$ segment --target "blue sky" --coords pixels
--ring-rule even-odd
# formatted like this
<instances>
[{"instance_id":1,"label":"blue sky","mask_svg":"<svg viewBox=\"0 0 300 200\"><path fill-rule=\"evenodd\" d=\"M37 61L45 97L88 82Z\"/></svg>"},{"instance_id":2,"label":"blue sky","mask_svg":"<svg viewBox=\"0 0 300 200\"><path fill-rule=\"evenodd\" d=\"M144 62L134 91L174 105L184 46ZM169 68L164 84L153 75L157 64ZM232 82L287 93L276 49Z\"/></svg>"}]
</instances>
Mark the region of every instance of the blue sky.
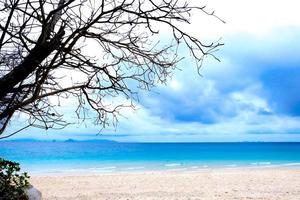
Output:
<instances>
[{"instance_id":1,"label":"blue sky","mask_svg":"<svg viewBox=\"0 0 300 200\"><path fill-rule=\"evenodd\" d=\"M199 34L205 38L216 40L221 37L225 44L216 55L220 58L220 62L210 58L206 59L200 71L202 76L197 76L197 70L192 60L186 59L179 64L180 70L175 71L174 76L169 81L167 86L159 85L150 92L140 92L140 101L136 103L136 110L125 109L121 112L125 117L120 117L117 128L107 128L98 135L100 127L94 125L87 121L83 124L72 125L63 130L56 131L52 130L47 131L31 128L10 139L26 138L45 139L109 139L124 141L170 142L233 141L300 141L300 27L299 20L300 16L295 9L300 7L296 1L289 0L276 2L268 1L246 1L242 3L236 0L225 1L216 0L207 2L208 9L214 8L218 16L225 20L227 24L223 24L213 19L194 14L191 26L187 30L194 34ZM73 108L71 99L65 104L64 111L67 118L76 121L70 114ZM21 119L15 119L11 125L10 130L16 129L21 123ZM187 53L183 49L181 54ZM122 98L116 101L124 101ZM194 26L195 23L201 23Z\"/></svg>"}]
</instances>

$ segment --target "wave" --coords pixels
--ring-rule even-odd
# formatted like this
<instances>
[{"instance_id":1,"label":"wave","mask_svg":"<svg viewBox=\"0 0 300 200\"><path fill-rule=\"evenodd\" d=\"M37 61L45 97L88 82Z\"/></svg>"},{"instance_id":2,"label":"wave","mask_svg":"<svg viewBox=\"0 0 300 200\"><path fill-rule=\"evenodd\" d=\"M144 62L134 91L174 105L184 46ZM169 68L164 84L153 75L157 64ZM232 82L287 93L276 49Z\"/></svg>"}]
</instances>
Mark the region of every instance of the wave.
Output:
<instances>
[{"instance_id":1,"label":"wave","mask_svg":"<svg viewBox=\"0 0 300 200\"><path fill-rule=\"evenodd\" d=\"M142 166L140 167L128 167L122 170L138 170L146 168Z\"/></svg>"},{"instance_id":2,"label":"wave","mask_svg":"<svg viewBox=\"0 0 300 200\"><path fill-rule=\"evenodd\" d=\"M293 167L293 166L295 167L300 166L300 163L299 162L291 163L278 163L274 164L276 163L266 162L256 162L254 163L250 163L251 166L248 166L252 168L252 167L257 168L255 167L260 168L265 168L280 167Z\"/></svg>"},{"instance_id":3,"label":"wave","mask_svg":"<svg viewBox=\"0 0 300 200\"><path fill-rule=\"evenodd\" d=\"M263 165L271 165L271 162L255 162L253 163L249 163L252 165L258 166Z\"/></svg>"},{"instance_id":4,"label":"wave","mask_svg":"<svg viewBox=\"0 0 300 200\"><path fill-rule=\"evenodd\" d=\"M87 170L110 170L118 168L115 166L109 166L107 167L101 167L91 168L87 168Z\"/></svg>"},{"instance_id":5,"label":"wave","mask_svg":"<svg viewBox=\"0 0 300 200\"><path fill-rule=\"evenodd\" d=\"M169 163L171 164L166 164L163 166L168 167L172 167L181 166L181 164L179 163Z\"/></svg>"},{"instance_id":6,"label":"wave","mask_svg":"<svg viewBox=\"0 0 300 200\"><path fill-rule=\"evenodd\" d=\"M299 166L300 164L300 163L288 163L284 164L281 165L285 166Z\"/></svg>"},{"instance_id":7,"label":"wave","mask_svg":"<svg viewBox=\"0 0 300 200\"><path fill-rule=\"evenodd\" d=\"M34 170L26 170L32 173L40 174L47 173L53 174L86 173L90 172L93 173L112 173L116 172L153 171L159 170L174 171L184 171L188 170L193 171L197 171L215 169L221 168L227 169L232 168L236 169L243 168L249 169L254 168L267 168L296 167L300 167L300 162L291 162L261 161L252 162L248 162L234 163L235 162L219 163L212 163L186 162L164 162L150 163L148 166L148 163L126 163L122 164L115 163L110 165L86 166L78 166L78 168L69 166L50 166L50 168L46 169L43 167L39 167L35 166Z\"/></svg>"},{"instance_id":8,"label":"wave","mask_svg":"<svg viewBox=\"0 0 300 200\"><path fill-rule=\"evenodd\" d=\"M239 165L235 164L230 164L226 165L223 166L227 167L237 167Z\"/></svg>"}]
</instances>

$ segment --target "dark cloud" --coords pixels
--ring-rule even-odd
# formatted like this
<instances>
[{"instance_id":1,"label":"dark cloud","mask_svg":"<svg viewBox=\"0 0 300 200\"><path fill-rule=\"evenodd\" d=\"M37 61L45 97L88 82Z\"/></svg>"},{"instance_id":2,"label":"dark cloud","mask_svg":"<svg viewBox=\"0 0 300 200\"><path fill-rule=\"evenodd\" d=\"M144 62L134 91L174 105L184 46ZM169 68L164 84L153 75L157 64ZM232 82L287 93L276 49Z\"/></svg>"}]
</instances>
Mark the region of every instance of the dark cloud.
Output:
<instances>
[{"instance_id":1,"label":"dark cloud","mask_svg":"<svg viewBox=\"0 0 300 200\"><path fill-rule=\"evenodd\" d=\"M141 99L141 104L150 110L153 115L157 115L178 122L198 122L206 124L218 123L219 121L237 117L240 113L248 111L260 115L283 115L300 116L300 110L300 46L298 40L300 37L300 28L286 28L286 29L275 30L267 35L263 36L247 35L234 35L226 37L226 45L219 56L223 62L219 63L213 62L203 66L202 74L204 78L199 77L194 73L194 69L190 67L182 66L183 71L178 72L175 76L182 85L181 91L173 91L168 87L162 87L156 90L159 94L154 93L150 94L144 94ZM185 61L183 65L192 65L192 62ZM233 98L233 94L238 94L239 98Z\"/></svg>"}]
</instances>

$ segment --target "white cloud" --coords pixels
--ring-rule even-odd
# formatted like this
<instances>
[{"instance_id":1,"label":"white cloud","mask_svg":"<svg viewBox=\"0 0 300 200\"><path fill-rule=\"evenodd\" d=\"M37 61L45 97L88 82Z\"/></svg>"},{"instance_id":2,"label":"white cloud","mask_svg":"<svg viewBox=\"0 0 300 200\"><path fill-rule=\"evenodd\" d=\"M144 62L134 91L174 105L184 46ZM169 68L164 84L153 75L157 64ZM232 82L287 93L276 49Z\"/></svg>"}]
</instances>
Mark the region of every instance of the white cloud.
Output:
<instances>
[{"instance_id":1,"label":"white cloud","mask_svg":"<svg viewBox=\"0 0 300 200\"><path fill-rule=\"evenodd\" d=\"M263 140L273 141L288 140L298 136L286 137L283 135L291 135L288 133L300 133L299 117L295 117L271 115L261 115L254 112L250 112L246 110L235 117L213 124L204 124L200 122L176 122L156 116L151 115L147 110L142 109L132 115L126 120L121 120L116 134L121 134L125 132L130 136L118 139L122 141L195 141L241 141L245 140L254 141L265 141ZM278 134L283 136L278 138ZM299 135L298 140L300 139Z\"/></svg>"},{"instance_id":2,"label":"white cloud","mask_svg":"<svg viewBox=\"0 0 300 200\"><path fill-rule=\"evenodd\" d=\"M274 112L270 103L263 95L264 87L259 79L259 74L267 68L272 66L256 65L254 58L258 58L256 62L273 60L283 62L291 60L299 46L294 41L295 35L291 36L291 31L288 27L300 26L300 12L298 12L300 2L293 0L280 1L258 0L249 1L231 0L210 0L206 2L201 1L200 5L206 4L209 11L216 10L216 14L227 22L224 24L212 17L198 14L194 14L192 24L182 28L201 38L218 38L224 36L230 44L226 44L220 63L207 61L201 71L204 78L197 76L196 69L191 67L193 61L187 60L180 64L183 71L177 72L168 85L158 87L159 95L141 95L141 104L137 104L137 111L126 108L121 111L125 117L120 117L116 133L113 127L105 129L103 133L114 135L105 137L113 139L115 134L129 136L116 138L117 140L130 141L239 141L247 140L256 141L280 141L294 140L300 141L300 117L281 114ZM43 131L34 129L30 130L32 137L49 139L54 138L66 138L71 137L81 139L100 138L95 136L101 127L95 126L88 120L85 125L73 125L61 131L50 131L45 135L40 136ZM200 120L177 120L176 116L178 111L190 112L194 115L204 115L214 119L212 123L206 123ZM63 102L62 112L70 114L73 110L75 103L68 100ZM128 102L122 98L113 99L114 103ZM12 125L12 129L17 127L21 121L17 121ZM85 133L87 137L77 135ZM18 137L27 137L22 134Z\"/></svg>"},{"instance_id":3,"label":"white cloud","mask_svg":"<svg viewBox=\"0 0 300 200\"><path fill-rule=\"evenodd\" d=\"M182 89L182 85L181 82L177 81L179 80L173 79L172 79L169 84L170 88L175 91L178 91Z\"/></svg>"},{"instance_id":4,"label":"white cloud","mask_svg":"<svg viewBox=\"0 0 300 200\"><path fill-rule=\"evenodd\" d=\"M255 112L261 112L259 111L267 112L271 112L271 109L269 105L268 104L267 100L266 100L261 97L257 95L258 91L262 90L262 86L259 84L254 84L256 85L252 85L246 88L242 91L234 92L230 94L229 95L232 100L232 102L242 107L242 109L240 107L239 110L240 110L250 109Z\"/></svg>"},{"instance_id":5,"label":"white cloud","mask_svg":"<svg viewBox=\"0 0 300 200\"><path fill-rule=\"evenodd\" d=\"M203 13L198 12L193 15L192 25L184 27L185 29L193 32L198 35L203 35L207 37L220 37L224 36L224 33L235 33L240 32L254 34L258 36L267 34L270 31L275 28L281 27L296 26L300 26L300 13L298 10L300 3L298 0L263 0L265 1L257 0L248 1L232 0L208 0L206 1L202 1L192 2L192 4L200 5L206 5L209 12L215 11L215 14L222 19L226 21L226 25L221 23L209 16L203 16Z\"/></svg>"}]
</instances>

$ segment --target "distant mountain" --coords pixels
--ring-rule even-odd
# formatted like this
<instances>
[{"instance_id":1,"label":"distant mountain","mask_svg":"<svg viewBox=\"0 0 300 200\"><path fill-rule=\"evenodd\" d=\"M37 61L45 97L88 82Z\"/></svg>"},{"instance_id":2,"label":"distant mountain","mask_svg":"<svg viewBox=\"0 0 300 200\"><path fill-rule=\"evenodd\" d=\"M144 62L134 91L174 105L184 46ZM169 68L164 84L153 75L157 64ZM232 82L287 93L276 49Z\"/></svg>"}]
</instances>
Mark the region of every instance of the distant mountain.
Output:
<instances>
[{"instance_id":1,"label":"distant mountain","mask_svg":"<svg viewBox=\"0 0 300 200\"><path fill-rule=\"evenodd\" d=\"M80 140L68 139L63 142L92 142L107 143L117 143L117 141L110 140L106 140L102 139L104 140L99 139L98 141L98 139L94 140Z\"/></svg>"},{"instance_id":2,"label":"distant mountain","mask_svg":"<svg viewBox=\"0 0 300 200\"><path fill-rule=\"evenodd\" d=\"M63 142L78 142L76 140L72 139L68 139Z\"/></svg>"}]
</instances>

